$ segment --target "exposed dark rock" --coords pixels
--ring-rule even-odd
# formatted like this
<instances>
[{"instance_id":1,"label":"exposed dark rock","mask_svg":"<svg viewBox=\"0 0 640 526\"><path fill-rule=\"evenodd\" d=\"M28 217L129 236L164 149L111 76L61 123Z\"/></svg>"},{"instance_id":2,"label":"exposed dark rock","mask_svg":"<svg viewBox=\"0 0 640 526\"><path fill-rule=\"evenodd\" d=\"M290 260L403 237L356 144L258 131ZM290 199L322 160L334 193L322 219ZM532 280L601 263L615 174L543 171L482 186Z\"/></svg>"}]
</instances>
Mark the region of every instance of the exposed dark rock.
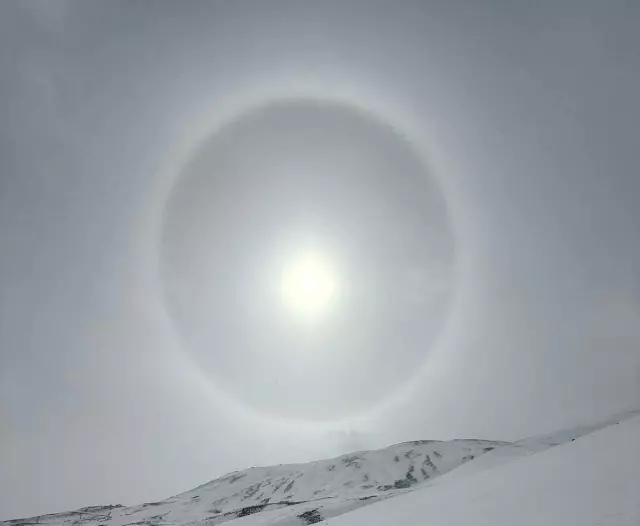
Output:
<instances>
[{"instance_id":1,"label":"exposed dark rock","mask_svg":"<svg viewBox=\"0 0 640 526\"><path fill-rule=\"evenodd\" d=\"M319 512L317 508L312 510L308 510L297 516L304 520L307 525L314 524L323 521L324 519Z\"/></svg>"},{"instance_id":2,"label":"exposed dark rock","mask_svg":"<svg viewBox=\"0 0 640 526\"><path fill-rule=\"evenodd\" d=\"M402 489L410 487L416 483L417 483L417 479L415 478L413 474L415 468L412 464L408 470L406 474L404 479L399 479L394 482L394 487L398 489Z\"/></svg>"},{"instance_id":3,"label":"exposed dark rock","mask_svg":"<svg viewBox=\"0 0 640 526\"><path fill-rule=\"evenodd\" d=\"M288 480L284 478L282 479L281 479L279 483L274 484L274 492L278 491L280 487L282 487L287 481Z\"/></svg>"},{"instance_id":4,"label":"exposed dark rock","mask_svg":"<svg viewBox=\"0 0 640 526\"><path fill-rule=\"evenodd\" d=\"M424 460L423 462L423 466L426 465L434 472L437 472L438 470L434 463L432 461L429 455L426 455Z\"/></svg>"},{"instance_id":5,"label":"exposed dark rock","mask_svg":"<svg viewBox=\"0 0 640 526\"><path fill-rule=\"evenodd\" d=\"M232 484L245 477L247 473L243 473L241 474L234 475L229 479L229 483Z\"/></svg>"},{"instance_id":6,"label":"exposed dark rock","mask_svg":"<svg viewBox=\"0 0 640 526\"><path fill-rule=\"evenodd\" d=\"M246 488L242 500L245 500L253 497L259 490L261 486L261 483L256 483Z\"/></svg>"},{"instance_id":7,"label":"exposed dark rock","mask_svg":"<svg viewBox=\"0 0 640 526\"><path fill-rule=\"evenodd\" d=\"M263 511L266 506L267 505L261 504L260 505L248 506L240 509L237 516L241 517L257 513Z\"/></svg>"},{"instance_id":8,"label":"exposed dark rock","mask_svg":"<svg viewBox=\"0 0 640 526\"><path fill-rule=\"evenodd\" d=\"M353 466L357 468L360 468L360 464L358 461L362 459L358 456L354 455L351 456L343 457L342 462L347 466Z\"/></svg>"}]
</instances>

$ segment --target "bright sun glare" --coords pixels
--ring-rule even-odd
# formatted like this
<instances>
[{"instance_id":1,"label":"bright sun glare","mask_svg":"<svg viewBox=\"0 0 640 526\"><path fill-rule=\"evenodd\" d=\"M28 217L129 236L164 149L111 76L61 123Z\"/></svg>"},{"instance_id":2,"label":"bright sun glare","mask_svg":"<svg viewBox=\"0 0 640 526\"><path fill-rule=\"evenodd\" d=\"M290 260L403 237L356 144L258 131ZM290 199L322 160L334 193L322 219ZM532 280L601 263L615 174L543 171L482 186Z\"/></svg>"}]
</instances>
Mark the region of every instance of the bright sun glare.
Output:
<instances>
[{"instance_id":1,"label":"bright sun glare","mask_svg":"<svg viewBox=\"0 0 640 526\"><path fill-rule=\"evenodd\" d=\"M299 318L314 319L330 310L335 301L337 286L335 272L330 262L319 253L305 253L293 258L285 267L282 273L281 290L282 300L286 308Z\"/></svg>"}]
</instances>

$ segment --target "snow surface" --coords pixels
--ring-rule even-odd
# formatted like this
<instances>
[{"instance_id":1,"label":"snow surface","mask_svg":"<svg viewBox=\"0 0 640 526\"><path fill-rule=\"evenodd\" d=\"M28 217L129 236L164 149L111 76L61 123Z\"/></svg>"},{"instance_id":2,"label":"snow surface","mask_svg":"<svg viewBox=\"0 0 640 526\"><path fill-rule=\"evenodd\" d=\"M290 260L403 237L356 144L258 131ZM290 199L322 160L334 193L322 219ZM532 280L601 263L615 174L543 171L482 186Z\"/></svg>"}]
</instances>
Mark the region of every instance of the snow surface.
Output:
<instances>
[{"instance_id":1,"label":"snow surface","mask_svg":"<svg viewBox=\"0 0 640 526\"><path fill-rule=\"evenodd\" d=\"M439 484L403 495L381 504L376 504L327 522L332 526L389 526L393 525L504 526L518 525L523 526L557 525L568 526L623 526L640 524L640 416L635 416L585 436L502 465L463 477L452 474L449 480L442 479Z\"/></svg>"},{"instance_id":2,"label":"snow surface","mask_svg":"<svg viewBox=\"0 0 640 526\"><path fill-rule=\"evenodd\" d=\"M539 525L585 526L640 525L640 413L627 413L600 423L510 443L480 440L422 441L404 443L380 450L354 453L316 462L249 469L228 474L192 490L162 501L129 507L115 506L95 506L69 512L1 522L0 526L25 526L35 524L51 526L172 526L176 525L211 526L231 522L230 526L300 526L317 523L329 526L460 525L488 526Z\"/></svg>"},{"instance_id":3,"label":"snow surface","mask_svg":"<svg viewBox=\"0 0 640 526\"><path fill-rule=\"evenodd\" d=\"M455 440L447 442L431 441L407 442L379 450L353 453L330 459L308 463L255 468L230 473L192 490L159 502L153 502L131 507L113 506L95 506L60 514L52 514L29 519L0 522L0 526L12 526L34 524L53 526L171 526L176 525L213 526L244 517L259 515L269 517L271 512L278 511L273 517L290 517L296 525L309 523L315 509L324 518L338 515L400 493L452 470L506 443L482 440Z\"/></svg>"}]
</instances>

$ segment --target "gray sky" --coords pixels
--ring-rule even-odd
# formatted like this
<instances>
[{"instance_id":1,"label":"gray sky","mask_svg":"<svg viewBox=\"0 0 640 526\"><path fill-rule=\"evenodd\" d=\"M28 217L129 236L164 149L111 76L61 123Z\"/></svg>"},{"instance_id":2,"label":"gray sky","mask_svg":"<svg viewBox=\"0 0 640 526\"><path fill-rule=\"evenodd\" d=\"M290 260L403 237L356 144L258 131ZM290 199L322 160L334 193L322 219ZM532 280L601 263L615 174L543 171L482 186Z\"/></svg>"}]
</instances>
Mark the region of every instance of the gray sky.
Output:
<instances>
[{"instance_id":1,"label":"gray sky","mask_svg":"<svg viewBox=\"0 0 640 526\"><path fill-rule=\"evenodd\" d=\"M0 19L0 519L103 503L130 503L163 498L232 470L256 465L300 461L412 439L466 437L512 439L602 417L640 405L640 176L638 172L640 105L640 6L637 2L367 1L106 2L2 1ZM309 321L286 309L278 295L283 269L308 248L329 261L337 292L329 312Z\"/></svg>"}]
</instances>

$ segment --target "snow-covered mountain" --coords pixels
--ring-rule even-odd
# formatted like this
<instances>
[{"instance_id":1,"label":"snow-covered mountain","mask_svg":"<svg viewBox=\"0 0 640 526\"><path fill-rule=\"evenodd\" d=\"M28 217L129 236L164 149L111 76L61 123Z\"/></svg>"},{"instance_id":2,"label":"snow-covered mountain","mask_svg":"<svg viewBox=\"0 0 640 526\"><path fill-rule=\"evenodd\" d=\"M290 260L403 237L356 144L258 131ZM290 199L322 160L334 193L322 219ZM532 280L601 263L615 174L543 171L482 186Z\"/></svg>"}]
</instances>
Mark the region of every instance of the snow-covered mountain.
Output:
<instances>
[{"instance_id":1,"label":"snow-covered mountain","mask_svg":"<svg viewBox=\"0 0 640 526\"><path fill-rule=\"evenodd\" d=\"M300 526L317 523L339 526L379 526L436 524L509 526L513 524L602 525L638 525L640 519L640 414L628 413L600 423L511 443L481 440L423 441L403 443L379 450L353 453L331 459L308 463L255 468L230 473L192 490L162 501L132 506L93 506L69 512L2 522L0 526L29 526L34 524L50 526L213 526L233 521L229 526Z\"/></svg>"},{"instance_id":2,"label":"snow-covered mountain","mask_svg":"<svg viewBox=\"0 0 640 526\"><path fill-rule=\"evenodd\" d=\"M450 471L506 443L480 440L455 440L450 442L428 441L407 442L379 450L352 453L335 458L308 463L252 468L228 474L192 490L159 502L153 502L131 507L111 506L94 506L70 512L0 523L1 526L16 526L36 523L49 526L131 526L136 525L157 526L190 524L194 525L213 526L249 515L278 510L284 515L294 517L296 524L307 524L319 517L331 517L392 496Z\"/></svg>"},{"instance_id":3,"label":"snow-covered mountain","mask_svg":"<svg viewBox=\"0 0 640 526\"><path fill-rule=\"evenodd\" d=\"M519 454L510 446L481 457L474 472L470 463L412 492L327 521L330 526L435 526L439 525L456 526L640 526L640 415L625 415L606 426L586 427L551 436L521 441ZM261 524L285 524L274 520Z\"/></svg>"}]
</instances>

